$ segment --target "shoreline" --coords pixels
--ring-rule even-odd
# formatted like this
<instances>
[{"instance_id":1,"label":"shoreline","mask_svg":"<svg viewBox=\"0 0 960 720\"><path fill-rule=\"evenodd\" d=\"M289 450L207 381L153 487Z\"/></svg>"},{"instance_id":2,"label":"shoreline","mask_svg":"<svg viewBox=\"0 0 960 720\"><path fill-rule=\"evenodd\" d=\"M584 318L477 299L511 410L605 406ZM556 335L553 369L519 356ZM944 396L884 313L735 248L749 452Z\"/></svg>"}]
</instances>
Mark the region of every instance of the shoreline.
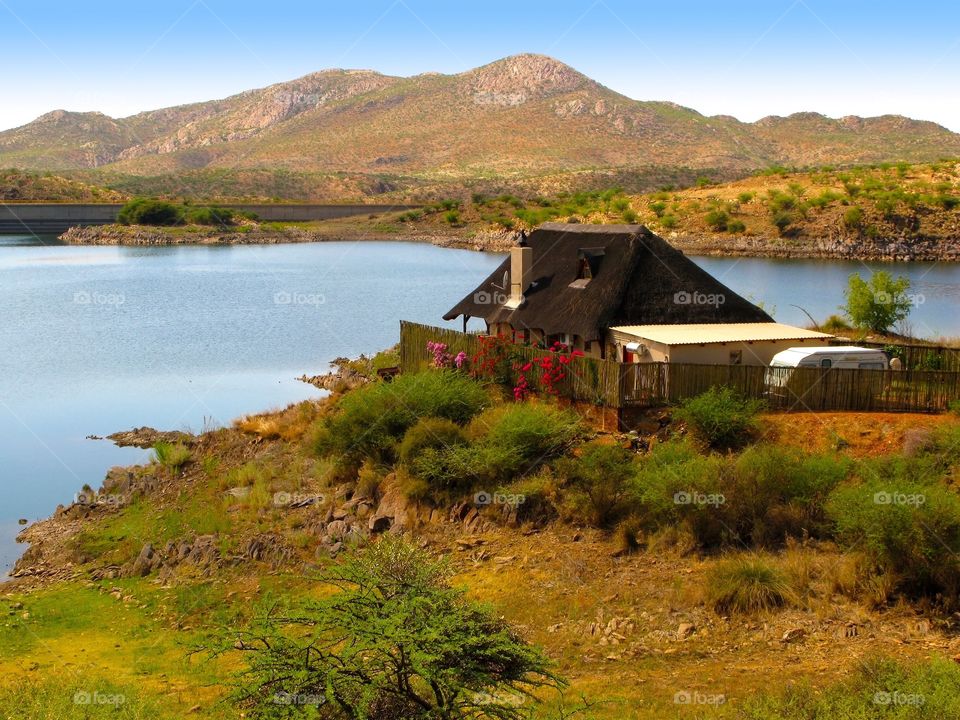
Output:
<instances>
[{"instance_id":1,"label":"shoreline","mask_svg":"<svg viewBox=\"0 0 960 720\"><path fill-rule=\"evenodd\" d=\"M313 224L265 228L247 225L228 230L207 227L163 228L112 225L73 227L58 237L67 244L84 246L252 245L363 241L428 243L441 247L487 252L506 252L514 242L515 231L470 227L440 229L414 225L400 227L377 225L369 226L339 221L323 221ZM960 243L950 248L937 238L921 238L908 242L897 239L828 237L824 238L755 236L722 234L667 232L661 236L687 255L718 257L742 257L780 259L809 259L890 262L960 262Z\"/></svg>"}]
</instances>

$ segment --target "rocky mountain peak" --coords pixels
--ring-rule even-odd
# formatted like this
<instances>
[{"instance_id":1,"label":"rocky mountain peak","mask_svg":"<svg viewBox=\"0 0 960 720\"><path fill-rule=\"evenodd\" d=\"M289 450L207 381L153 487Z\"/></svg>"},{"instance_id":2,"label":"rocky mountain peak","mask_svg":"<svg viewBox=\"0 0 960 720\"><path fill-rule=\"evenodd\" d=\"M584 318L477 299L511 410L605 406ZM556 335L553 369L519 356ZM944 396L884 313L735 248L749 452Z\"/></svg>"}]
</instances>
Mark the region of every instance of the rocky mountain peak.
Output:
<instances>
[{"instance_id":1,"label":"rocky mountain peak","mask_svg":"<svg viewBox=\"0 0 960 720\"><path fill-rule=\"evenodd\" d=\"M509 57L481 67L465 74L471 79L473 92L504 96L522 96L526 98L556 94L582 89L593 83L588 78L562 62L548 56L533 54L522 54Z\"/></svg>"}]
</instances>

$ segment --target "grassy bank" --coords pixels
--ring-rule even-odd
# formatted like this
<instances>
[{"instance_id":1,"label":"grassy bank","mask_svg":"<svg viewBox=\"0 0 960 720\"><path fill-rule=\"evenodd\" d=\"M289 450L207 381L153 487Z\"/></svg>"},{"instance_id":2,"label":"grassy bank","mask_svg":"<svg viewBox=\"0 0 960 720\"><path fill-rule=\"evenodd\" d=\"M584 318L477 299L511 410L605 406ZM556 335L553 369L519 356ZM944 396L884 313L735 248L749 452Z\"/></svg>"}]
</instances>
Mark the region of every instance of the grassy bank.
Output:
<instances>
[{"instance_id":1,"label":"grassy bank","mask_svg":"<svg viewBox=\"0 0 960 720\"><path fill-rule=\"evenodd\" d=\"M952 485L960 464L955 448L960 426L953 416L820 415L768 416L718 395L678 411L669 426L644 438L652 449L634 454L625 437L601 432L548 397L518 402L491 377L435 368L385 384L373 381L347 393L240 420L233 426L157 446L154 463L111 471L99 493L26 530L30 548L0 600L7 614L0 635L0 714L16 717L237 717L229 695L236 672L247 666L243 652L208 653L216 642L231 644L271 607L302 608L332 592L316 575L339 565L388 529L450 563L453 584L503 617L523 641L542 649L569 686L562 696L545 689L527 706L537 718L559 718L587 699L586 718L724 717L882 717L905 701L918 718L950 715L960 674L949 658L960 653L953 621L960 579L953 552L960 548L960 502ZM880 493L930 502L875 502ZM716 428L737 427L734 438Z\"/></svg>"}]
</instances>

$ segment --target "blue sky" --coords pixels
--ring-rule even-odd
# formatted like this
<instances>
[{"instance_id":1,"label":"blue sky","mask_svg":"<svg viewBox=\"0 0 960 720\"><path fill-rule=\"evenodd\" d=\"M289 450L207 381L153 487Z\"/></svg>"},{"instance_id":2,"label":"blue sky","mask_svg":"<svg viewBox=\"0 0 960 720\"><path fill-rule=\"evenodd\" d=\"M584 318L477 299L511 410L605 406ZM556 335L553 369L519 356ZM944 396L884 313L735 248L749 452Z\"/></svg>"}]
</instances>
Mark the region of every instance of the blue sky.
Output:
<instances>
[{"instance_id":1,"label":"blue sky","mask_svg":"<svg viewBox=\"0 0 960 720\"><path fill-rule=\"evenodd\" d=\"M841 0L632 0L494 0L480 3L461 0L246 1L202 0L55 2L48 0L0 0L0 50L3 54L5 98L0 107L0 129L20 125L51 109L99 110L116 117L164 106L220 97L331 67L372 68L389 74L408 75L427 71L458 72L518 52L551 54L611 88L637 99L671 100L709 114L729 114L750 122L766 115L815 110L831 116L897 113L935 121L960 132L960 3Z\"/></svg>"}]
</instances>

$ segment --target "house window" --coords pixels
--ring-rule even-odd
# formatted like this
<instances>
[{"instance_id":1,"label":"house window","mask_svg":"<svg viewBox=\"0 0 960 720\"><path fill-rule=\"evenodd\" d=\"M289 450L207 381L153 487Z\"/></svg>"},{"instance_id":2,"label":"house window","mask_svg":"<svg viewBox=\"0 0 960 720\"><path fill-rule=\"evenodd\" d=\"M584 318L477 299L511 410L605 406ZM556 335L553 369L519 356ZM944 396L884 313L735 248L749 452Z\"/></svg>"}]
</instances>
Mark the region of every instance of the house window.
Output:
<instances>
[{"instance_id":1,"label":"house window","mask_svg":"<svg viewBox=\"0 0 960 720\"><path fill-rule=\"evenodd\" d=\"M514 343L521 344L525 343L527 340L527 333L528 331L524 329L514 330L513 337Z\"/></svg>"}]
</instances>

